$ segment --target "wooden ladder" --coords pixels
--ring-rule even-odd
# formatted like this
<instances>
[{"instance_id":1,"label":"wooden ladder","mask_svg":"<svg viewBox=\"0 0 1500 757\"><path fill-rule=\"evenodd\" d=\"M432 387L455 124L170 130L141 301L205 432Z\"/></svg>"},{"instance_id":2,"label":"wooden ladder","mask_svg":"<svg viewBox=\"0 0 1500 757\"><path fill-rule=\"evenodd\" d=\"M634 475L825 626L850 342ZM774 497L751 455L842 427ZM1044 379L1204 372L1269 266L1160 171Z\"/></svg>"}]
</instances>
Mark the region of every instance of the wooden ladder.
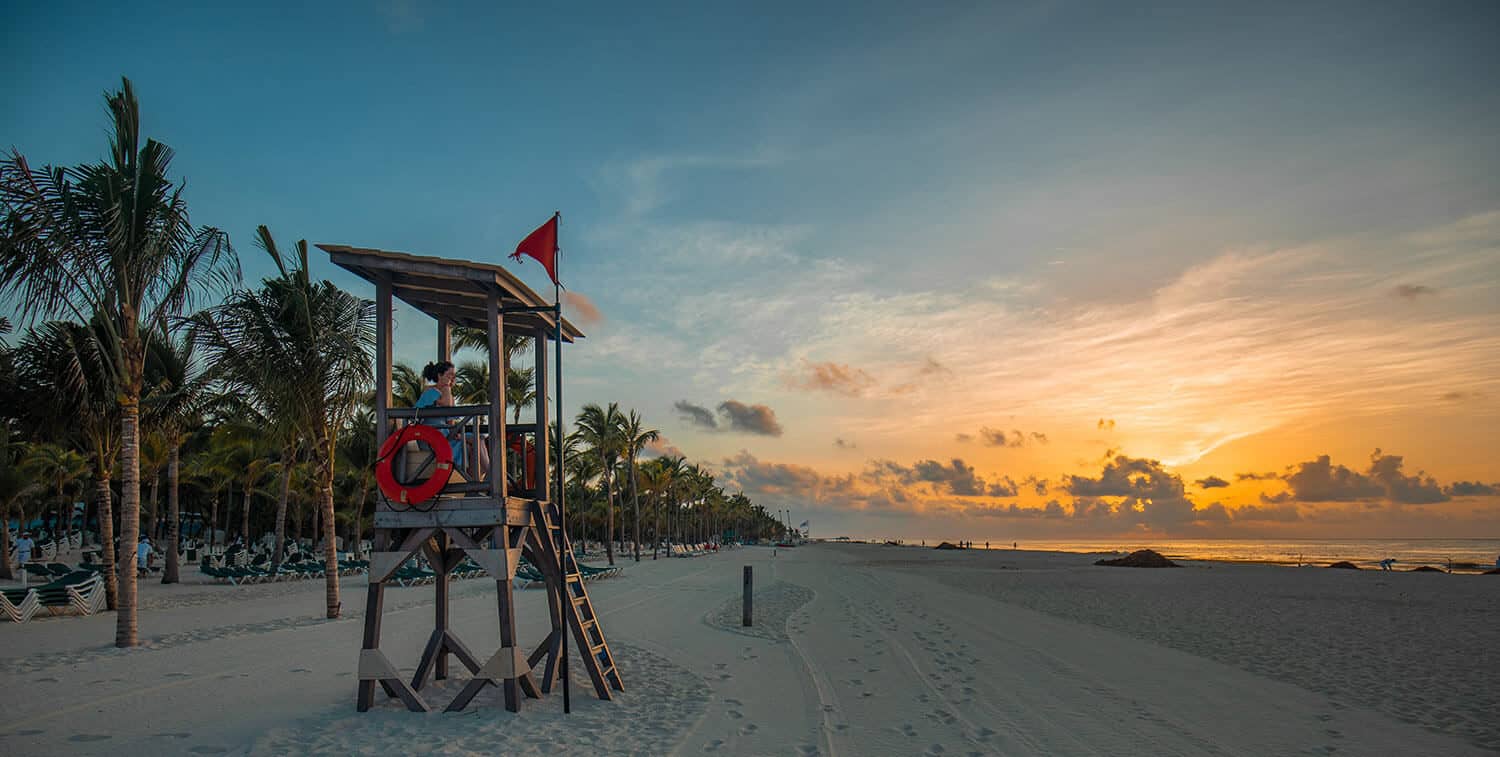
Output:
<instances>
[{"instance_id":1,"label":"wooden ladder","mask_svg":"<svg viewBox=\"0 0 1500 757\"><path fill-rule=\"evenodd\" d=\"M539 562L539 568L551 578L560 577L562 610L596 692L597 698L611 700L610 690L623 691L624 686L598 617L593 607L571 545L556 520L557 511L554 505L534 501L532 509L537 533L545 536L532 545ZM543 687L546 692L554 679L556 655L548 663ZM553 599L549 604L556 605L559 599ZM554 618L558 609L554 605Z\"/></svg>"}]
</instances>

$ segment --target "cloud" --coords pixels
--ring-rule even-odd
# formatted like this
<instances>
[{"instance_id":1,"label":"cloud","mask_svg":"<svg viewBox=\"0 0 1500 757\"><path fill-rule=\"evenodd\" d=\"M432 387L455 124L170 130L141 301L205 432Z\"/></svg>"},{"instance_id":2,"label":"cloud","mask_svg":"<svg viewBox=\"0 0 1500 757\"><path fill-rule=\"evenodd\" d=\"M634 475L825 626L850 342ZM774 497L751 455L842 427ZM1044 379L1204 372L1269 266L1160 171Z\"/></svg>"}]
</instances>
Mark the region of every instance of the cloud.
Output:
<instances>
[{"instance_id":1,"label":"cloud","mask_svg":"<svg viewBox=\"0 0 1500 757\"><path fill-rule=\"evenodd\" d=\"M674 407L682 418L694 426L711 430L718 430L718 426L713 413L706 408L689 402L685 400L680 400L674 403Z\"/></svg>"},{"instance_id":2,"label":"cloud","mask_svg":"<svg viewBox=\"0 0 1500 757\"><path fill-rule=\"evenodd\" d=\"M985 481L977 476L973 467L960 458L952 458L949 463L942 463L935 460L921 460L910 466L904 466L893 461L885 460L873 461L863 476L866 480L879 483L894 481L908 485L918 483L932 484L936 490L959 496L982 496L986 490Z\"/></svg>"},{"instance_id":3,"label":"cloud","mask_svg":"<svg viewBox=\"0 0 1500 757\"><path fill-rule=\"evenodd\" d=\"M1493 496L1500 495L1500 483L1488 484L1477 481L1457 481L1444 488L1444 492L1450 496Z\"/></svg>"},{"instance_id":4,"label":"cloud","mask_svg":"<svg viewBox=\"0 0 1500 757\"><path fill-rule=\"evenodd\" d=\"M1275 480L1280 478L1279 474L1272 472L1260 473L1250 472L1244 473L1236 473L1236 481L1257 480Z\"/></svg>"},{"instance_id":5,"label":"cloud","mask_svg":"<svg viewBox=\"0 0 1500 757\"><path fill-rule=\"evenodd\" d=\"M1429 504L1447 501L1449 497L1433 478L1421 471L1409 477L1402 472L1403 456L1385 454L1377 448L1372 454L1369 468L1363 474L1342 465L1333 465L1328 454L1296 465L1282 477L1291 490L1287 493L1291 501L1310 502L1347 502L1383 499L1396 504ZM1263 495L1261 501L1270 502L1286 501L1278 497L1268 498Z\"/></svg>"},{"instance_id":6,"label":"cloud","mask_svg":"<svg viewBox=\"0 0 1500 757\"><path fill-rule=\"evenodd\" d=\"M987 487L985 492L988 497L1015 497L1019 494L1020 485L1008 476L1003 476L998 480L990 482Z\"/></svg>"},{"instance_id":7,"label":"cloud","mask_svg":"<svg viewBox=\"0 0 1500 757\"><path fill-rule=\"evenodd\" d=\"M1032 475L1025 478L1022 483L1027 486L1031 487L1037 496L1044 496L1048 491L1049 487L1049 483L1047 479L1043 479Z\"/></svg>"},{"instance_id":8,"label":"cloud","mask_svg":"<svg viewBox=\"0 0 1500 757\"><path fill-rule=\"evenodd\" d=\"M722 430L733 432L739 432L779 437L784 432L771 408L763 404L748 405L729 398L718 406L719 414L726 420Z\"/></svg>"},{"instance_id":9,"label":"cloud","mask_svg":"<svg viewBox=\"0 0 1500 757\"><path fill-rule=\"evenodd\" d=\"M1439 400L1450 402L1454 402L1478 399L1481 395L1472 392L1456 391L1448 391L1440 395Z\"/></svg>"},{"instance_id":10,"label":"cloud","mask_svg":"<svg viewBox=\"0 0 1500 757\"><path fill-rule=\"evenodd\" d=\"M1113 431L1116 425L1116 421L1112 419L1108 419L1100 418L1097 423L1097 430Z\"/></svg>"},{"instance_id":11,"label":"cloud","mask_svg":"<svg viewBox=\"0 0 1500 757\"><path fill-rule=\"evenodd\" d=\"M1277 504L1268 506L1248 505L1242 506L1233 510L1233 517L1234 521L1253 522L1265 521L1270 522L1292 522L1301 520L1301 516L1295 505L1289 504Z\"/></svg>"},{"instance_id":12,"label":"cloud","mask_svg":"<svg viewBox=\"0 0 1500 757\"><path fill-rule=\"evenodd\" d=\"M923 376L940 375L946 375L953 374L951 370L930 356L926 356L918 373Z\"/></svg>"},{"instance_id":13,"label":"cloud","mask_svg":"<svg viewBox=\"0 0 1500 757\"><path fill-rule=\"evenodd\" d=\"M658 434L657 439L646 444L642 451L642 456L647 458L660 457L670 457L685 458L686 454L674 444L663 434Z\"/></svg>"},{"instance_id":14,"label":"cloud","mask_svg":"<svg viewBox=\"0 0 1500 757\"><path fill-rule=\"evenodd\" d=\"M675 401L674 406L681 418L693 426L713 431L746 433L780 437L784 431L776 418L774 410L765 405L757 404L752 405L729 399L720 403L717 408L720 419L705 407L683 400Z\"/></svg>"},{"instance_id":15,"label":"cloud","mask_svg":"<svg viewBox=\"0 0 1500 757\"><path fill-rule=\"evenodd\" d=\"M979 438L985 446L1002 447L1022 447L1026 445L1028 437L1032 442L1045 445L1050 441L1046 434L1038 432L1027 433L1014 429L1008 432L1002 429L992 429L988 427L982 427L979 432ZM972 437L967 434L959 434L959 441L969 441Z\"/></svg>"},{"instance_id":16,"label":"cloud","mask_svg":"<svg viewBox=\"0 0 1500 757\"><path fill-rule=\"evenodd\" d=\"M842 449L853 449L858 448L854 441L844 439L840 437L835 439L833 443L835 447Z\"/></svg>"},{"instance_id":17,"label":"cloud","mask_svg":"<svg viewBox=\"0 0 1500 757\"><path fill-rule=\"evenodd\" d=\"M789 387L813 391L820 390L852 397L860 396L869 388L875 384L875 380L864 370L844 364L831 362L811 363L804 361L802 374L787 377L786 382Z\"/></svg>"},{"instance_id":18,"label":"cloud","mask_svg":"<svg viewBox=\"0 0 1500 757\"><path fill-rule=\"evenodd\" d=\"M955 435L955 441L962 443L967 443L973 440L973 436L967 433L960 432Z\"/></svg>"},{"instance_id":19,"label":"cloud","mask_svg":"<svg viewBox=\"0 0 1500 757\"><path fill-rule=\"evenodd\" d=\"M1229 482L1219 477L1211 475L1205 478L1194 481L1199 487L1205 489L1229 487Z\"/></svg>"},{"instance_id":20,"label":"cloud","mask_svg":"<svg viewBox=\"0 0 1500 757\"><path fill-rule=\"evenodd\" d=\"M1415 300L1424 295L1436 295L1436 290L1431 287L1424 285L1401 284L1395 287L1391 292L1396 296L1409 300Z\"/></svg>"},{"instance_id":21,"label":"cloud","mask_svg":"<svg viewBox=\"0 0 1500 757\"><path fill-rule=\"evenodd\" d=\"M581 326L591 327L604 322L604 317L592 300L583 294L568 290L563 290L562 299L565 309L565 317L576 319Z\"/></svg>"},{"instance_id":22,"label":"cloud","mask_svg":"<svg viewBox=\"0 0 1500 757\"><path fill-rule=\"evenodd\" d=\"M1118 455L1106 463L1098 478L1073 475L1067 476L1063 489L1079 498L1074 501L1074 517L1088 519L1110 519L1124 523L1169 529L1191 523L1213 515L1197 508L1187 495L1181 476L1167 471L1158 460Z\"/></svg>"}]
</instances>

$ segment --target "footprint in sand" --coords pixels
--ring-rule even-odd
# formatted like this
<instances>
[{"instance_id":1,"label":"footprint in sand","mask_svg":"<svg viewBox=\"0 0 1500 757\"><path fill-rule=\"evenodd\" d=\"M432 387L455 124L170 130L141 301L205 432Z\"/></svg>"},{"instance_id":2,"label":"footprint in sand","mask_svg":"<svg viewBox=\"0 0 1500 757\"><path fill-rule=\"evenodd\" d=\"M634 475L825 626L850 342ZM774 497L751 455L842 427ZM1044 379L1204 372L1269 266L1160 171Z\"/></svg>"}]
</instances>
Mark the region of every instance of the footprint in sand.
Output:
<instances>
[{"instance_id":1,"label":"footprint in sand","mask_svg":"<svg viewBox=\"0 0 1500 757\"><path fill-rule=\"evenodd\" d=\"M724 700L726 704L737 706L742 706L743 702L739 700L731 698L728 698Z\"/></svg>"},{"instance_id":2,"label":"footprint in sand","mask_svg":"<svg viewBox=\"0 0 1500 757\"><path fill-rule=\"evenodd\" d=\"M861 698L869 698L874 696L874 692L866 691L861 694Z\"/></svg>"},{"instance_id":3,"label":"footprint in sand","mask_svg":"<svg viewBox=\"0 0 1500 757\"><path fill-rule=\"evenodd\" d=\"M162 733L154 734L152 738L162 738L183 739L190 738L193 734L184 732L178 733Z\"/></svg>"},{"instance_id":4,"label":"footprint in sand","mask_svg":"<svg viewBox=\"0 0 1500 757\"><path fill-rule=\"evenodd\" d=\"M718 751L724 743L722 739L714 739L705 744L704 751L709 752Z\"/></svg>"},{"instance_id":5,"label":"footprint in sand","mask_svg":"<svg viewBox=\"0 0 1500 757\"><path fill-rule=\"evenodd\" d=\"M191 674L184 672L169 672L164 674L164 677L173 678L184 678L191 677Z\"/></svg>"},{"instance_id":6,"label":"footprint in sand","mask_svg":"<svg viewBox=\"0 0 1500 757\"><path fill-rule=\"evenodd\" d=\"M916 737L917 733L913 725L909 723L906 723L901 726L899 730L905 736L912 738Z\"/></svg>"},{"instance_id":7,"label":"footprint in sand","mask_svg":"<svg viewBox=\"0 0 1500 757\"><path fill-rule=\"evenodd\" d=\"M110 735L98 734L76 734L69 737L67 741L76 742L92 742L106 740L112 738Z\"/></svg>"},{"instance_id":8,"label":"footprint in sand","mask_svg":"<svg viewBox=\"0 0 1500 757\"><path fill-rule=\"evenodd\" d=\"M975 734L976 739L980 741L989 741L995 736L997 732L987 727L981 727Z\"/></svg>"},{"instance_id":9,"label":"footprint in sand","mask_svg":"<svg viewBox=\"0 0 1500 757\"><path fill-rule=\"evenodd\" d=\"M52 683L59 682L59 679L48 677L44 678L39 678L34 680L37 682L45 682Z\"/></svg>"},{"instance_id":10,"label":"footprint in sand","mask_svg":"<svg viewBox=\"0 0 1500 757\"><path fill-rule=\"evenodd\" d=\"M945 752L945 748L940 744L935 743L930 746L926 752L926 754L933 755L943 754Z\"/></svg>"},{"instance_id":11,"label":"footprint in sand","mask_svg":"<svg viewBox=\"0 0 1500 757\"><path fill-rule=\"evenodd\" d=\"M738 732L742 735L751 735L758 731L758 726L752 722L742 727Z\"/></svg>"},{"instance_id":12,"label":"footprint in sand","mask_svg":"<svg viewBox=\"0 0 1500 757\"><path fill-rule=\"evenodd\" d=\"M287 672L296 673L309 673L313 672L309 669L303 668L295 668L290 670Z\"/></svg>"},{"instance_id":13,"label":"footprint in sand","mask_svg":"<svg viewBox=\"0 0 1500 757\"><path fill-rule=\"evenodd\" d=\"M227 748L216 746L201 745L190 748L188 751L195 754L222 754L228 752Z\"/></svg>"},{"instance_id":14,"label":"footprint in sand","mask_svg":"<svg viewBox=\"0 0 1500 757\"><path fill-rule=\"evenodd\" d=\"M20 736L25 736L38 735L44 733L45 729L25 729L21 730L15 731L13 735Z\"/></svg>"},{"instance_id":15,"label":"footprint in sand","mask_svg":"<svg viewBox=\"0 0 1500 757\"><path fill-rule=\"evenodd\" d=\"M799 754L811 756L819 754L819 750L817 746L809 744L802 744L797 747Z\"/></svg>"},{"instance_id":16,"label":"footprint in sand","mask_svg":"<svg viewBox=\"0 0 1500 757\"><path fill-rule=\"evenodd\" d=\"M741 719L745 716L741 712L734 710L729 710L727 713L730 718L737 720Z\"/></svg>"}]
</instances>

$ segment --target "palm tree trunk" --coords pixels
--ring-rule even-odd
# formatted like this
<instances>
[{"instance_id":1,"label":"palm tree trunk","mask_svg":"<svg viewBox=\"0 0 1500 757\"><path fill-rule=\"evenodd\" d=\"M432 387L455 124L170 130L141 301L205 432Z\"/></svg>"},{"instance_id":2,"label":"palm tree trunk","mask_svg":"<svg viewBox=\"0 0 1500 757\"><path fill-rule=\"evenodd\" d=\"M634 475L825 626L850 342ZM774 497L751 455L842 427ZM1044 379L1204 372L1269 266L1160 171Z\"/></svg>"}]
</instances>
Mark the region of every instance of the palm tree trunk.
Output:
<instances>
[{"instance_id":1,"label":"palm tree trunk","mask_svg":"<svg viewBox=\"0 0 1500 757\"><path fill-rule=\"evenodd\" d=\"M178 560L180 535L179 530L180 513L179 490L180 456L179 440L169 437L168 465L167 469L168 485L168 515L166 549L166 558L162 583L167 584L179 582L179 564ZM214 521L217 513L217 496L214 500Z\"/></svg>"},{"instance_id":2,"label":"palm tree trunk","mask_svg":"<svg viewBox=\"0 0 1500 757\"><path fill-rule=\"evenodd\" d=\"M241 531L240 532L245 548L248 549L252 540L249 533L250 507L250 489L247 485L242 491ZM232 500L232 485L231 483L230 496Z\"/></svg>"},{"instance_id":3,"label":"palm tree trunk","mask_svg":"<svg viewBox=\"0 0 1500 757\"><path fill-rule=\"evenodd\" d=\"M333 486L334 464L334 436L325 427L320 431L317 450L322 522L322 533L325 543L324 548L327 618L335 619L340 617L341 605L335 527Z\"/></svg>"},{"instance_id":4,"label":"palm tree trunk","mask_svg":"<svg viewBox=\"0 0 1500 757\"><path fill-rule=\"evenodd\" d=\"M661 539L661 504L659 500L653 508L654 519L653 534L653 560L657 560ZM657 499L660 499L658 491Z\"/></svg>"},{"instance_id":5,"label":"palm tree trunk","mask_svg":"<svg viewBox=\"0 0 1500 757\"><path fill-rule=\"evenodd\" d=\"M96 494L98 499L97 512L100 534L102 562L106 593L106 607L110 610L116 610L118 606L118 586L115 553L113 519L112 493L107 467L104 473L98 476L96 487Z\"/></svg>"},{"instance_id":6,"label":"palm tree trunk","mask_svg":"<svg viewBox=\"0 0 1500 757\"><path fill-rule=\"evenodd\" d=\"M116 636L115 645L121 649L137 645L137 600L136 546L139 540L140 518L139 421L139 387L125 386L119 405L122 413L121 453L122 485L121 513L121 550L129 556L121 563L124 567L120 572ZM131 345L126 344L127 362L140 364L129 356Z\"/></svg>"},{"instance_id":7,"label":"palm tree trunk","mask_svg":"<svg viewBox=\"0 0 1500 757\"><path fill-rule=\"evenodd\" d=\"M295 445L289 444L283 449L281 485L278 499L275 523L275 535L274 550L272 558L272 568L273 572L279 569L284 551L286 531L286 517L289 499L290 482L294 461Z\"/></svg>"},{"instance_id":8,"label":"palm tree trunk","mask_svg":"<svg viewBox=\"0 0 1500 757\"><path fill-rule=\"evenodd\" d=\"M359 549L362 539L362 525L363 513L368 499L370 478L368 472L361 474L360 496L356 503L355 521L353 527L353 539L349 549L359 558Z\"/></svg>"},{"instance_id":9,"label":"palm tree trunk","mask_svg":"<svg viewBox=\"0 0 1500 757\"><path fill-rule=\"evenodd\" d=\"M610 465L605 461L605 472L604 477L607 499L606 548L608 564L612 566L615 564L614 555L614 505L612 477L609 472Z\"/></svg>"},{"instance_id":10,"label":"palm tree trunk","mask_svg":"<svg viewBox=\"0 0 1500 757\"><path fill-rule=\"evenodd\" d=\"M0 505L0 580L12 580L14 576L10 563L9 513L11 509L9 499L5 499ZM12 496L11 492L7 493L7 497Z\"/></svg>"},{"instance_id":11,"label":"palm tree trunk","mask_svg":"<svg viewBox=\"0 0 1500 757\"><path fill-rule=\"evenodd\" d=\"M639 562L641 558L640 551L641 530L637 475L634 458L630 460L630 478L633 506L634 525L633 534L633 545L634 561Z\"/></svg>"},{"instance_id":12,"label":"palm tree trunk","mask_svg":"<svg viewBox=\"0 0 1500 757\"><path fill-rule=\"evenodd\" d=\"M146 520L148 525L146 531L151 538L155 539L158 535L159 509L158 510L160 482L160 471L153 471L153 479L151 483L151 489L149 515Z\"/></svg>"}]
</instances>

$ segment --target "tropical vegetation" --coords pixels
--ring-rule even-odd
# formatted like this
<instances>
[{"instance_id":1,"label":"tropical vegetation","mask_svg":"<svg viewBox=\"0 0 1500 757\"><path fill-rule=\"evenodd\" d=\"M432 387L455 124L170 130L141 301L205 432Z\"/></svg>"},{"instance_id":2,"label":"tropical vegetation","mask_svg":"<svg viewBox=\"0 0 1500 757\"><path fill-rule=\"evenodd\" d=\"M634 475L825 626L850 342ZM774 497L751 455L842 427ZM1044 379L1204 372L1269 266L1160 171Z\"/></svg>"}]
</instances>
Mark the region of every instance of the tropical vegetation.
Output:
<instances>
[{"instance_id":1,"label":"tropical vegetation","mask_svg":"<svg viewBox=\"0 0 1500 757\"><path fill-rule=\"evenodd\" d=\"M325 567L325 616L340 616L338 550L354 550L368 534L376 499L373 396L374 304L314 275L305 240L283 248L266 225L256 228L254 243L273 272L256 283L242 280L239 255L223 230L190 222L183 184L170 178L172 149L144 135L135 89L128 79L105 97L111 122L108 152L102 161L72 167L34 166L16 149L0 160L0 305L10 316L0 318L0 558L0 578L11 578L12 531L27 527L97 547L109 608L117 611L115 643L123 648L139 642L135 543L148 535L165 556L164 583L178 582L194 567L178 563L185 544L221 547L231 539L263 549L277 565L290 553L318 549ZM574 541L602 543L611 564L625 543L638 561L646 544L656 558L666 544L773 535L780 524L742 494L727 492L707 469L679 457L652 454L660 435L638 412L610 403L585 405L572 420L572 433L553 423L554 454L565 458L565 500ZM503 345L504 394L516 424L537 402L526 339L508 335ZM482 359L460 362L455 392L462 402L483 402L494 379ZM395 403L413 405L425 386L417 370L397 363L393 377ZM488 351L485 333L456 327L451 340L459 355Z\"/></svg>"}]
</instances>

